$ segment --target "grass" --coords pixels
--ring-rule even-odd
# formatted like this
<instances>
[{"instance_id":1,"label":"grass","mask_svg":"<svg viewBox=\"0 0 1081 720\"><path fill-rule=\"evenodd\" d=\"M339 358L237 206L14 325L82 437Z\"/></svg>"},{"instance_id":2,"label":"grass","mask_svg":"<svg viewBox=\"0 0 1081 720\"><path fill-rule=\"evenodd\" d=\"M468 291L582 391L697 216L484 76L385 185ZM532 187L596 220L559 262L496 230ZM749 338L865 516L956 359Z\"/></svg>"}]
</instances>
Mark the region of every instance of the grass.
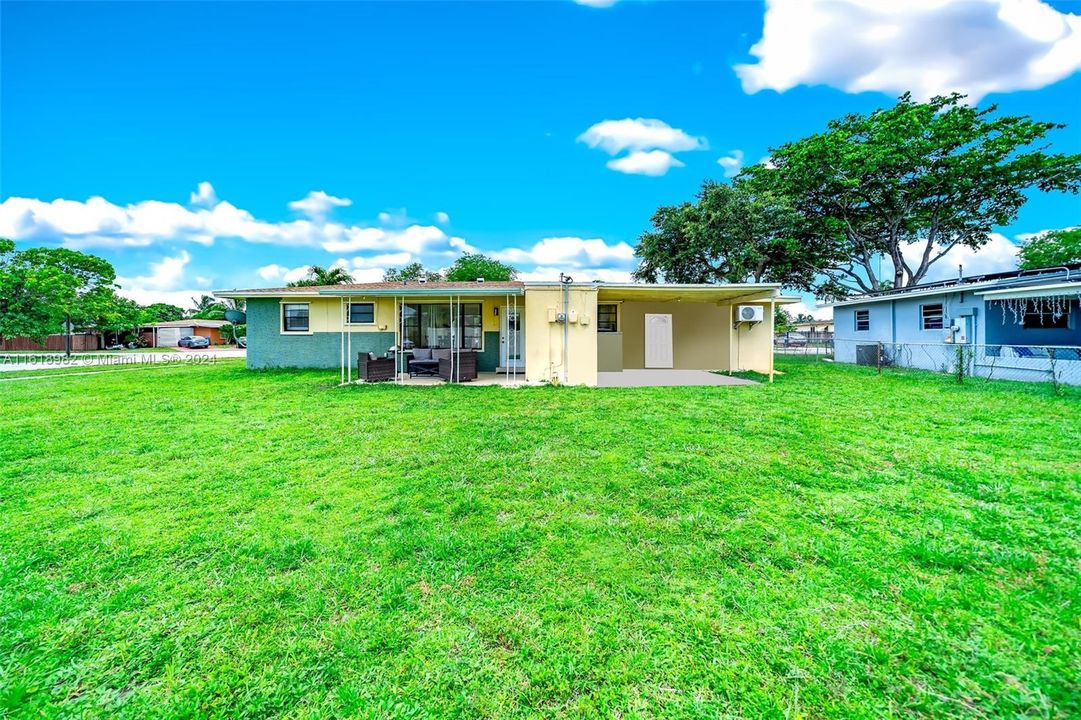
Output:
<instances>
[{"instance_id":1,"label":"grass","mask_svg":"<svg viewBox=\"0 0 1081 720\"><path fill-rule=\"evenodd\" d=\"M336 372L248 372L235 363L8 383L0 387L0 707L13 717L691 717L1078 716L1081 712L1081 431L1079 394L1053 395L1048 387L1006 383L954 385L950 378L918 372L890 372L788 359L773 386L629 389L334 386Z\"/></svg>"}]
</instances>

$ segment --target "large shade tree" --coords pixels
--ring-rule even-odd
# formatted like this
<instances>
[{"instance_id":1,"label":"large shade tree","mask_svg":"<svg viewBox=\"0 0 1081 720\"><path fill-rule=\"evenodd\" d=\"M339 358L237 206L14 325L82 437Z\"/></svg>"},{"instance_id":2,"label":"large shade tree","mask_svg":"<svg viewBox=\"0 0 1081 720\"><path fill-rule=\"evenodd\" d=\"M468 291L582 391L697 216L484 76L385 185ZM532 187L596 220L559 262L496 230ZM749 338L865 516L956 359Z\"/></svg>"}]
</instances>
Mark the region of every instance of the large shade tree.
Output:
<instances>
[{"instance_id":1,"label":"large shade tree","mask_svg":"<svg viewBox=\"0 0 1081 720\"><path fill-rule=\"evenodd\" d=\"M828 259L817 256L824 246L810 241L810 236L799 231L798 217L786 198L760 178L756 184L740 181L729 184L706 181L693 202L658 208L652 219L652 229L641 235L635 252L640 262L634 273L637 279L647 282L703 283L726 282L778 282L788 286L810 289L818 269Z\"/></svg>"},{"instance_id":2,"label":"large shade tree","mask_svg":"<svg viewBox=\"0 0 1081 720\"><path fill-rule=\"evenodd\" d=\"M385 282L406 282L415 281L423 279L427 281L440 281L444 279L443 275L439 271L427 269L419 262L412 262L400 268L392 267L385 270L383 278Z\"/></svg>"},{"instance_id":3,"label":"large shade tree","mask_svg":"<svg viewBox=\"0 0 1081 720\"><path fill-rule=\"evenodd\" d=\"M60 332L68 323L77 326L91 323L110 307L114 299L115 272L111 264L99 257L64 248L41 247L18 251L12 240L0 239L0 337L26 336L41 342L50 334Z\"/></svg>"},{"instance_id":4,"label":"large shade tree","mask_svg":"<svg viewBox=\"0 0 1081 720\"><path fill-rule=\"evenodd\" d=\"M492 281L506 281L513 280L517 275L516 269L510 265L489 257L481 253L464 253L456 259L452 265L446 270L445 277L447 281L473 281L481 278Z\"/></svg>"},{"instance_id":5,"label":"large shade tree","mask_svg":"<svg viewBox=\"0 0 1081 720\"><path fill-rule=\"evenodd\" d=\"M922 103L905 94L895 106L865 115L853 114L829 123L827 131L772 149L770 163L746 170L740 179L784 194L801 218L804 233L812 235L821 246L820 256L831 259L820 268L826 280L820 288L837 295L913 285L925 279L931 268L956 246L978 249L988 242L993 227L1012 223L1030 190L1077 192L1081 186L1081 156L1048 153L1046 135L1064 126L1023 116L999 116L994 105L981 110L964 103L964 96L956 94ZM885 278L879 275L879 260L886 258L893 269Z\"/></svg>"}]
</instances>

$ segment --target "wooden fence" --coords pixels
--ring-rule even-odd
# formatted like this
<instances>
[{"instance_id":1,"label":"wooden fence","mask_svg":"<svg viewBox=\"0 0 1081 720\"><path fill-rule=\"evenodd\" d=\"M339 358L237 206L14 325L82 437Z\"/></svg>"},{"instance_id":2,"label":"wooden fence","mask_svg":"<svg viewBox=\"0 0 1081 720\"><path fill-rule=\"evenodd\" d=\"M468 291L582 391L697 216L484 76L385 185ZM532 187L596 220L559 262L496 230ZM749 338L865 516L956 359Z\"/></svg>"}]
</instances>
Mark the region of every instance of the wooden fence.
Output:
<instances>
[{"instance_id":1,"label":"wooden fence","mask_svg":"<svg viewBox=\"0 0 1081 720\"><path fill-rule=\"evenodd\" d=\"M5 351L65 351L65 336L61 334L47 336L45 344L41 344L27 337L17 337L0 339L0 352ZM96 333L72 333L71 338L71 351L94 351L100 349L100 335Z\"/></svg>"}]
</instances>

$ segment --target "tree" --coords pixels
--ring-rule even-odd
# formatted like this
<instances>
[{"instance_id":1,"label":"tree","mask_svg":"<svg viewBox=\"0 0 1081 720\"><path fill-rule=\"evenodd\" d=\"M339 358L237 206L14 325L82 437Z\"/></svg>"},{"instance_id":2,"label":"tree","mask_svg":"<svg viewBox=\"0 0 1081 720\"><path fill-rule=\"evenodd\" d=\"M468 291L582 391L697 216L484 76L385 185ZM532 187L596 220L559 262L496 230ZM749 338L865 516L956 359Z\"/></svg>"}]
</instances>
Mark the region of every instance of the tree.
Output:
<instances>
[{"instance_id":1,"label":"tree","mask_svg":"<svg viewBox=\"0 0 1081 720\"><path fill-rule=\"evenodd\" d=\"M401 268L389 268L384 272L384 282L401 282L416 281L422 279L429 281L442 281L444 278L440 272L426 269L418 262L413 262Z\"/></svg>"},{"instance_id":2,"label":"tree","mask_svg":"<svg viewBox=\"0 0 1081 720\"><path fill-rule=\"evenodd\" d=\"M807 323L814 322L815 318L811 314L807 313L798 313L795 318L795 323Z\"/></svg>"},{"instance_id":3,"label":"tree","mask_svg":"<svg viewBox=\"0 0 1081 720\"><path fill-rule=\"evenodd\" d=\"M1077 193L1081 184L1081 155L1049 154L1042 143L1049 132L1063 125L1034 121L1026 116L994 116L996 105L980 110L964 104L962 95L955 94L918 104L906 93L894 107L863 115L855 114L830 122L826 131L771 150L771 163L746 170L739 178L773 188L784 194L801 218L802 232L818 238L826 281L819 287L834 295L910 286L923 280L932 266L955 247L981 248L994 226L1012 223L1031 189ZM893 278L880 278L878 263L883 256L893 262Z\"/></svg>"},{"instance_id":4,"label":"tree","mask_svg":"<svg viewBox=\"0 0 1081 720\"><path fill-rule=\"evenodd\" d=\"M1032 269L1076 264L1081 263L1081 226L1067 229L1056 230L1043 233L1031 239L1021 246L1019 253L1020 267L1024 269Z\"/></svg>"},{"instance_id":5,"label":"tree","mask_svg":"<svg viewBox=\"0 0 1081 720\"><path fill-rule=\"evenodd\" d=\"M13 241L0 239L0 337L26 336L41 342L50 334L60 331L66 321L79 324L99 316L112 300L115 272L111 264L99 257L64 248L34 248L17 252Z\"/></svg>"},{"instance_id":6,"label":"tree","mask_svg":"<svg viewBox=\"0 0 1081 720\"><path fill-rule=\"evenodd\" d=\"M184 309L177 306L165 303L154 303L144 308L144 319L148 324L179 320L183 318L185 313Z\"/></svg>"},{"instance_id":7,"label":"tree","mask_svg":"<svg viewBox=\"0 0 1081 720\"><path fill-rule=\"evenodd\" d=\"M789 312L780 306L776 306L774 320L774 332L779 333L787 333L796 330L796 321Z\"/></svg>"},{"instance_id":8,"label":"tree","mask_svg":"<svg viewBox=\"0 0 1081 720\"><path fill-rule=\"evenodd\" d=\"M480 253L464 253L447 269L445 277L447 281L473 281L479 278L494 281L507 281L515 279L517 275L516 269L509 265L488 257Z\"/></svg>"},{"instance_id":9,"label":"tree","mask_svg":"<svg viewBox=\"0 0 1081 720\"><path fill-rule=\"evenodd\" d=\"M100 315L90 323L99 330L113 333L119 343L121 333L128 332L137 333L139 327L148 322L154 322L154 320L148 320L147 308L142 307L132 300L118 296L113 292L108 301L102 305Z\"/></svg>"},{"instance_id":10,"label":"tree","mask_svg":"<svg viewBox=\"0 0 1081 720\"><path fill-rule=\"evenodd\" d=\"M193 313L189 316L194 319L219 320L224 319L224 313L227 308L223 302L212 296L203 294L198 298L192 298Z\"/></svg>"},{"instance_id":11,"label":"tree","mask_svg":"<svg viewBox=\"0 0 1081 720\"><path fill-rule=\"evenodd\" d=\"M352 275L345 268L339 267L326 268L314 265L309 268L308 273L303 279L288 283L286 287L303 287L326 286L354 283Z\"/></svg>"},{"instance_id":12,"label":"tree","mask_svg":"<svg viewBox=\"0 0 1081 720\"><path fill-rule=\"evenodd\" d=\"M704 183L694 202L658 208L652 219L653 229L641 235L635 253L641 260L634 274L637 279L647 282L708 283L719 282L776 282L805 289L810 287L823 260L814 256L820 247L806 234L800 234L797 217L783 196L767 185L766 178L760 178L757 183L735 182L730 185L708 181Z\"/></svg>"}]
</instances>

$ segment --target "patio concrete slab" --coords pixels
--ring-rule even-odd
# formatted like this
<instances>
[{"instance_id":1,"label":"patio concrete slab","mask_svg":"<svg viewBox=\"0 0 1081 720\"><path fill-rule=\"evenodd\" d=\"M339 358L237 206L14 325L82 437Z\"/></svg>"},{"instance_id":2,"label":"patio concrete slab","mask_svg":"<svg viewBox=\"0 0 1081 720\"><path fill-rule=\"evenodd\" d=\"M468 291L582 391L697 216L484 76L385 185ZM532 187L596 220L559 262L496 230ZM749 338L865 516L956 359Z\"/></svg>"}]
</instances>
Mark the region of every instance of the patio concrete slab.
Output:
<instances>
[{"instance_id":1,"label":"patio concrete slab","mask_svg":"<svg viewBox=\"0 0 1081 720\"><path fill-rule=\"evenodd\" d=\"M755 381L718 374L704 370L654 369L630 369L619 372L598 372L598 387L647 387L670 386L710 386L755 385Z\"/></svg>"}]
</instances>

